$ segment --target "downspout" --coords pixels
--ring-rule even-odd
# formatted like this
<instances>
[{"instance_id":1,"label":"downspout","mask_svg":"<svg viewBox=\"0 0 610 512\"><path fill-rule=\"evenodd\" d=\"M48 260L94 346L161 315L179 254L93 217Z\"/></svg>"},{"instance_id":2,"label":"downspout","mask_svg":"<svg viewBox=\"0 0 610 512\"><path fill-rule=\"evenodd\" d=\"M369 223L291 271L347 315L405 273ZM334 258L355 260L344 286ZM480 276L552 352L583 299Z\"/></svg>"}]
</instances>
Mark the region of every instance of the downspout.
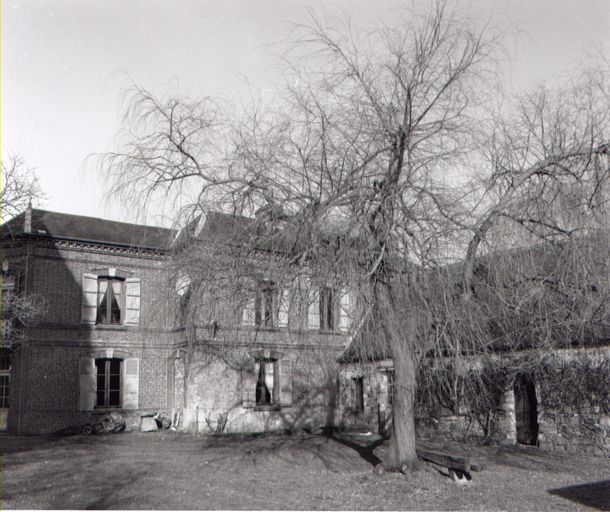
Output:
<instances>
[{"instance_id":1,"label":"downspout","mask_svg":"<svg viewBox=\"0 0 610 512\"><path fill-rule=\"evenodd\" d=\"M23 410L23 397L25 392L24 379L24 369L28 353L26 340L25 339L21 349L21 362L19 370L19 394L17 422L17 435L21 435L21 429ZM25 272L24 281L24 290L21 292L27 297L29 290L29 285L31 257L32 252L30 240L26 238ZM31 234L32 228L32 207L31 202L29 202L24 215L24 233Z\"/></svg>"}]
</instances>

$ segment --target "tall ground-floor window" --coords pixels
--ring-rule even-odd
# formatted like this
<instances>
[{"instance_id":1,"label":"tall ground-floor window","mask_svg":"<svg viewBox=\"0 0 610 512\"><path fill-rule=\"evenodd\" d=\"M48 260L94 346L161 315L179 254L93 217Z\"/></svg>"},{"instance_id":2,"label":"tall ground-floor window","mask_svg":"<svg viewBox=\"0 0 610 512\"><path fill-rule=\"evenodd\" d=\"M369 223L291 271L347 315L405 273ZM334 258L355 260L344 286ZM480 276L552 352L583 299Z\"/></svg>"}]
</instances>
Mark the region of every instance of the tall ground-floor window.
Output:
<instances>
[{"instance_id":1,"label":"tall ground-floor window","mask_svg":"<svg viewBox=\"0 0 610 512\"><path fill-rule=\"evenodd\" d=\"M264 406L279 405L278 395L279 395L278 365L277 360L261 360L257 362L258 370L256 386L256 405L259 406L263 405Z\"/></svg>"},{"instance_id":2,"label":"tall ground-floor window","mask_svg":"<svg viewBox=\"0 0 610 512\"><path fill-rule=\"evenodd\" d=\"M7 349L1 349L0 352L0 409L9 409L10 389L10 380L11 358L11 352Z\"/></svg>"},{"instance_id":3,"label":"tall ground-floor window","mask_svg":"<svg viewBox=\"0 0 610 512\"><path fill-rule=\"evenodd\" d=\"M121 381L121 359L100 358L95 360L97 379L97 384L96 391L97 395L96 402L96 407L120 407L120 403L121 391L120 387Z\"/></svg>"}]
</instances>

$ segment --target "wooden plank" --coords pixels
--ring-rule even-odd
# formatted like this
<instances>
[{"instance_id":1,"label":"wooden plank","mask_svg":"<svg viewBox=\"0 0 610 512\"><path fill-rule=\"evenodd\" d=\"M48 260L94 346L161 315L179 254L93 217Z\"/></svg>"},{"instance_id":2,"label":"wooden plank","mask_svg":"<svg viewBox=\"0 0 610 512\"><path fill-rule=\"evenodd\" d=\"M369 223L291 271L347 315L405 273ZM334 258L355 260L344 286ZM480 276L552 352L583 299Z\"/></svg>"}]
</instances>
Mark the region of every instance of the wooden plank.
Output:
<instances>
[{"instance_id":1,"label":"wooden plank","mask_svg":"<svg viewBox=\"0 0 610 512\"><path fill-rule=\"evenodd\" d=\"M462 456L450 454L446 452L435 451L426 449L416 448L417 455L421 458L448 468L469 474L471 471L469 458Z\"/></svg>"}]
</instances>

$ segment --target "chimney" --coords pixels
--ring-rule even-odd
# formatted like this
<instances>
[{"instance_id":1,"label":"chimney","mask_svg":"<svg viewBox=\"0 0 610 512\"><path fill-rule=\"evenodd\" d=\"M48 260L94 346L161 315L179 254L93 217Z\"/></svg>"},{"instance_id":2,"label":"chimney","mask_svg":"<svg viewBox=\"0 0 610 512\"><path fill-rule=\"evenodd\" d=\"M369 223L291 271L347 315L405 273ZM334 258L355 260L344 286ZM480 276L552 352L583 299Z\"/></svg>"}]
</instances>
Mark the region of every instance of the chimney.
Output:
<instances>
[{"instance_id":1,"label":"chimney","mask_svg":"<svg viewBox=\"0 0 610 512\"><path fill-rule=\"evenodd\" d=\"M32 207L31 200L30 200L24 214L24 233L31 233L32 231Z\"/></svg>"}]
</instances>

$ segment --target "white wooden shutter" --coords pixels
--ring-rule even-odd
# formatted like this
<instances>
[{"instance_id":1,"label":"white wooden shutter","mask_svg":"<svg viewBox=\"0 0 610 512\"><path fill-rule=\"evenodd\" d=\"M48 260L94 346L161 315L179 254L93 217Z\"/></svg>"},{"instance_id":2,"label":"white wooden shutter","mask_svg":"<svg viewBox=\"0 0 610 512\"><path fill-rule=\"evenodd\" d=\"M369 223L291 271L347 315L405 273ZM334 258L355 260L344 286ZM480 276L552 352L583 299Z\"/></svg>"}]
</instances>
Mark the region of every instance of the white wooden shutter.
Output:
<instances>
[{"instance_id":1,"label":"white wooden shutter","mask_svg":"<svg viewBox=\"0 0 610 512\"><path fill-rule=\"evenodd\" d=\"M88 357L81 357L79 361L79 402L78 409L81 411L90 411L94 410L96 402L96 391L97 375L95 363L95 359Z\"/></svg>"},{"instance_id":2,"label":"white wooden shutter","mask_svg":"<svg viewBox=\"0 0 610 512\"><path fill-rule=\"evenodd\" d=\"M98 300L98 279L97 275L89 273L84 273L82 276L82 293L81 316L81 323L93 325L96 324Z\"/></svg>"},{"instance_id":3,"label":"white wooden shutter","mask_svg":"<svg viewBox=\"0 0 610 512\"><path fill-rule=\"evenodd\" d=\"M285 328L288 326L289 314L289 294L288 290L284 289L279 292L278 303L279 301L278 313L277 317L278 321L277 325L281 328Z\"/></svg>"},{"instance_id":4,"label":"white wooden shutter","mask_svg":"<svg viewBox=\"0 0 610 512\"><path fill-rule=\"evenodd\" d=\"M141 283L139 278L129 278L125 280L125 310L124 325L139 325L140 323L141 289Z\"/></svg>"},{"instance_id":5,"label":"white wooden shutter","mask_svg":"<svg viewBox=\"0 0 610 512\"><path fill-rule=\"evenodd\" d=\"M121 367L122 387L121 385L122 395L121 405L123 409L138 409L139 401L139 360L136 358L128 358L123 360Z\"/></svg>"},{"instance_id":6,"label":"white wooden shutter","mask_svg":"<svg viewBox=\"0 0 610 512\"><path fill-rule=\"evenodd\" d=\"M256 381L258 374L258 363L254 364L254 360L252 364L242 370L241 375L242 397L242 404L244 408L253 408L256 404Z\"/></svg>"},{"instance_id":7,"label":"white wooden shutter","mask_svg":"<svg viewBox=\"0 0 610 512\"><path fill-rule=\"evenodd\" d=\"M255 326L255 302L254 298L248 300L242 312L242 325L249 326Z\"/></svg>"},{"instance_id":8,"label":"white wooden shutter","mask_svg":"<svg viewBox=\"0 0 610 512\"><path fill-rule=\"evenodd\" d=\"M346 288L342 288L340 292L339 303L339 329L342 331L347 331L350 329L352 322L352 314L351 301L350 294Z\"/></svg>"},{"instance_id":9,"label":"white wooden shutter","mask_svg":"<svg viewBox=\"0 0 610 512\"><path fill-rule=\"evenodd\" d=\"M292 406L292 361L281 360L279 365L280 381L280 406Z\"/></svg>"},{"instance_id":10,"label":"white wooden shutter","mask_svg":"<svg viewBox=\"0 0 610 512\"><path fill-rule=\"evenodd\" d=\"M307 328L313 330L320 329L320 300L319 291L310 289L309 292L308 310L307 321Z\"/></svg>"}]
</instances>

